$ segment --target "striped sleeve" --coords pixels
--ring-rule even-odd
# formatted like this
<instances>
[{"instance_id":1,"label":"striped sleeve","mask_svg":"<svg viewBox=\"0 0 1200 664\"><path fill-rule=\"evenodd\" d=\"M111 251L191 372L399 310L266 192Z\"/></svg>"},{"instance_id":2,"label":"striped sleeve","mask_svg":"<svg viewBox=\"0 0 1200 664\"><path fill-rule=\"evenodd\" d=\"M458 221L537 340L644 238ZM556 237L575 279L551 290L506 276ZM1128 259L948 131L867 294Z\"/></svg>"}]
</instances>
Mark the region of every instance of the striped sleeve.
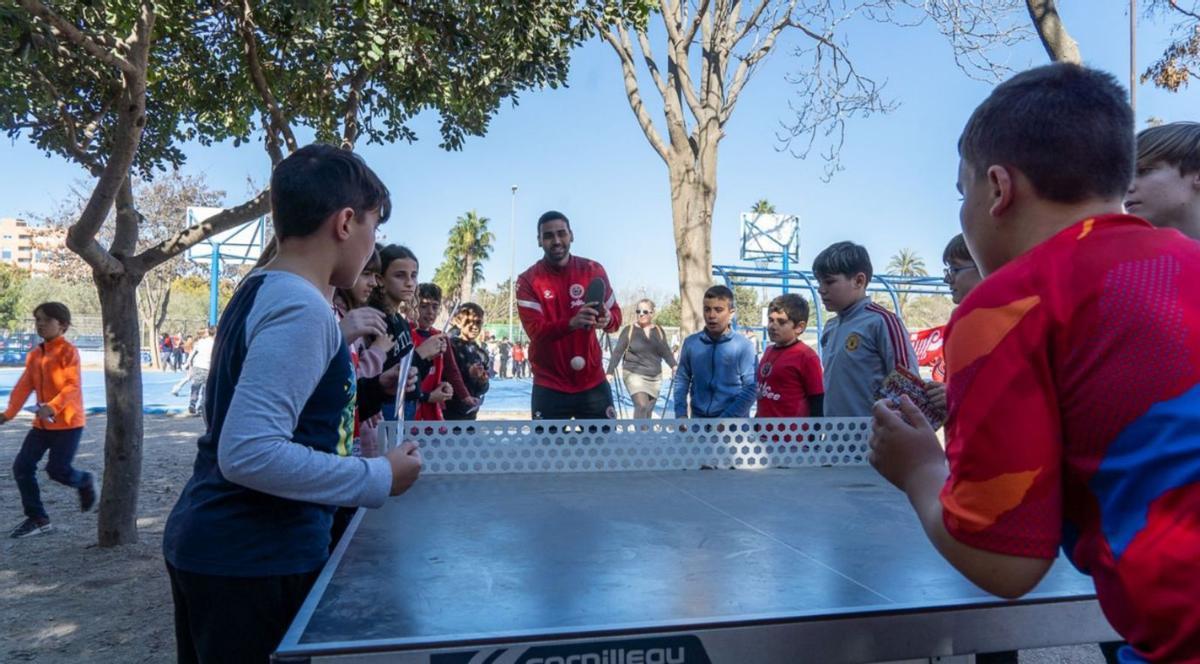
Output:
<instances>
[{"instance_id":1,"label":"striped sleeve","mask_svg":"<svg viewBox=\"0 0 1200 664\"><path fill-rule=\"evenodd\" d=\"M890 371L897 366L902 366L916 373L919 369L915 354L910 342L908 333L899 317L885 308L874 303L870 303L866 306L868 311L878 316L880 320L880 331L878 335L879 348L884 361L886 370Z\"/></svg>"}]
</instances>

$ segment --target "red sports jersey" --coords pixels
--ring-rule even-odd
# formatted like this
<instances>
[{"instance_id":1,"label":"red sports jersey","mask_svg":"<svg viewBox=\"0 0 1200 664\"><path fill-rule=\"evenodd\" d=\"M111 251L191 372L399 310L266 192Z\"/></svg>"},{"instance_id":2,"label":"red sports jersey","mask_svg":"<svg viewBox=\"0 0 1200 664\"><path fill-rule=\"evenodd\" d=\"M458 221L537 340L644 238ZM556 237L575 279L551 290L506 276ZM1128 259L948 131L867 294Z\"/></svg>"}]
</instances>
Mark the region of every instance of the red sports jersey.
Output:
<instances>
[{"instance_id":1,"label":"red sports jersey","mask_svg":"<svg viewBox=\"0 0 1200 664\"><path fill-rule=\"evenodd\" d=\"M593 388L605 381L601 351L593 329L571 330L568 323L585 303L582 299L590 282L598 276L605 282L604 306L608 309L611 319L605 331L614 332L621 326L621 312L604 269L598 262L572 255L566 266L560 268L549 264L544 260L539 261L518 277L516 299L522 324L531 341L528 359L532 370L534 384L567 393L579 393ZM576 357L583 358L584 366L578 370L571 367L571 360Z\"/></svg>"},{"instance_id":2,"label":"red sports jersey","mask_svg":"<svg viewBox=\"0 0 1200 664\"><path fill-rule=\"evenodd\" d=\"M824 393L822 368L818 354L805 343L798 341L782 349L772 345L767 348L760 360L757 373L758 395L756 417L806 417L810 415L808 397Z\"/></svg>"},{"instance_id":3,"label":"red sports jersey","mask_svg":"<svg viewBox=\"0 0 1200 664\"><path fill-rule=\"evenodd\" d=\"M1086 220L1066 229L988 276L951 316L946 351L949 414L946 429L950 476L941 494L945 526L954 538L976 548L1017 556L1053 558L1060 544L1071 561L1094 579L1099 602L1112 625L1144 658L1166 662L1200 661L1200 287L1200 245L1173 230L1155 229L1136 217L1113 215Z\"/></svg>"}]
</instances>

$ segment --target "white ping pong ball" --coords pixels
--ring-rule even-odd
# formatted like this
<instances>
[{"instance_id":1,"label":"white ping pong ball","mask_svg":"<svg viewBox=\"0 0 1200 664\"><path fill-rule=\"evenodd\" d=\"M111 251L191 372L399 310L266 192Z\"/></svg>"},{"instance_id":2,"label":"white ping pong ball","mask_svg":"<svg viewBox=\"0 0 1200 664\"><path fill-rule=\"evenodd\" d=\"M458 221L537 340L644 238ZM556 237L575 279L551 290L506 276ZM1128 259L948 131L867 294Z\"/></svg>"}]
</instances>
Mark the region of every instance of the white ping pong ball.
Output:
<instances>
[{"instance_id":1,"label":"white ping pong ball","mask_svg":"<svg viewBox=\"0 0 1200 664\"><path fill-rule=\"evenodd\" d=\"M585 360L580 356L575 356L570 360L570 364L573 370L579 371L583 369L585 364Z\"/></svg>"}]
</instances>

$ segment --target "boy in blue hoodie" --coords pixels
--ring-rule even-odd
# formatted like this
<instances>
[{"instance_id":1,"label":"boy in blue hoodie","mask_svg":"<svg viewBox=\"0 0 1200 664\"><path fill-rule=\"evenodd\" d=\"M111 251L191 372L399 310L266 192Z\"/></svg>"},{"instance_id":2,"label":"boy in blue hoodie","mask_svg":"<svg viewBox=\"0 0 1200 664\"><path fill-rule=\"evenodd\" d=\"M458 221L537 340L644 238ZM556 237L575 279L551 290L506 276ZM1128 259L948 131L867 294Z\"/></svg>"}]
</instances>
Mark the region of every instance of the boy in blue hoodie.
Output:
<instances>
[{"instance_id":1,"label":"boy in blue hoodie","mask_svg":"<svg viewBox=\"0 0 1200 664\"><path fill-rule=\"evenodd\" d=\"M735 307L733 293L727 286L719 285L707 289L703 302L705 328L686 338L681 349L679 363L675 377L675 417L688 418L688 404L690 399L692 418L747 418L757 395L756 375L756 359L753 344L742 335L733 333L731 322Z\"/></svg>"}]
</instances>

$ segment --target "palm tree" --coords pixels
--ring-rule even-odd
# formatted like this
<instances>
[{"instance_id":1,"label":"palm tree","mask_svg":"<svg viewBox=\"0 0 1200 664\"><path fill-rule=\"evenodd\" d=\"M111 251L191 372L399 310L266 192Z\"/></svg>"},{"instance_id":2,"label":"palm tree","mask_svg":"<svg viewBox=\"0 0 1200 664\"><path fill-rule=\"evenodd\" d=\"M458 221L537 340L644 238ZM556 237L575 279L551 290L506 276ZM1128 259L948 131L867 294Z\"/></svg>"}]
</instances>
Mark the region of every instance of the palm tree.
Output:
<instances>
[{"instance_id":1,"label":"palm tree","mask_svg":"<svg viewBox=\"0 0 1200 664\"><path fill-rule=\"evenodd\" d=\"M449 233L447 245L444 254L445 259L435 274L434 281L443 289L446 300L466 301L471 298L473 287L484 280L483 264L490 256L495 238L494 234L488 230L489 219L478 215L476 211L472 210L457 218Z\"/></svg>"},{"instance_id":2,"label":"palm tree","mask_svg":"<svg viewBox=\"0 0 1200 664\"><path fill-rule=\"evenodd\" d=\"M776 214L776 207L764 198L755 202L751 210L752 213L759 214Z\"/></svg>"},{"instance_id":3,"label":"palm tree","mask_svg":"<svg viewBox=\"0 0 1200 664\"><path fill-rule=\"evenodd\" d=\"M887 266L888 274L905 277L919 277L928 276L924 261L913 249L903 248L897 253L892 256ZM901 310L899 314L903 317L903 311L907 304L908 297L907 288L903 288L898 298Z\"/></svg>"}]
</instances>

